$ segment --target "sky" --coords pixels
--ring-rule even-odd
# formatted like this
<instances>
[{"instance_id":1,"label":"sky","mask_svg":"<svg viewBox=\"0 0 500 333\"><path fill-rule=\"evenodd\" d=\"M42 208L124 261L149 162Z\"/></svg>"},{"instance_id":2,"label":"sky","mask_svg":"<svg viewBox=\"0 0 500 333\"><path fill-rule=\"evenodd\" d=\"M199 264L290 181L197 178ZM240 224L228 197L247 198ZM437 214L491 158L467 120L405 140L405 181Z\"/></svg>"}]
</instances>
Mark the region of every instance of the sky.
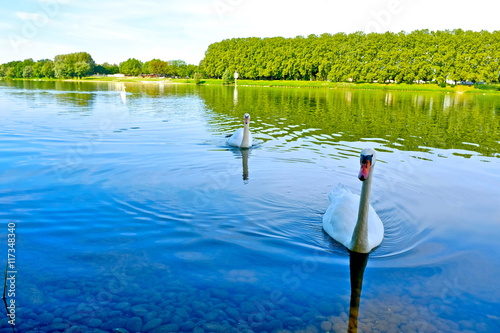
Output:
<instances>
[{"instance_id":1,"label":"sky","mask_svg":"<svg viewBox=\"0 0 500 333\"><path fill-rule=\"evenodd\" d=\"M287 37L306 36L311 34L336 33L402 31L410 32L418 29L440 30L500 30L498 15L500 5L497 0L484 0L477 2L458 0L178 0L98 0L28 0L16 1L0 0L0 63L31 58L36 61L42 59L53 59L55 55L84 51L90 53L96 63L119 63L133 57L144 62L156 58L167 61L179 59L191 64L199 64L210 44L224 39L242 37Z\"/></svg>"}]
</instances>

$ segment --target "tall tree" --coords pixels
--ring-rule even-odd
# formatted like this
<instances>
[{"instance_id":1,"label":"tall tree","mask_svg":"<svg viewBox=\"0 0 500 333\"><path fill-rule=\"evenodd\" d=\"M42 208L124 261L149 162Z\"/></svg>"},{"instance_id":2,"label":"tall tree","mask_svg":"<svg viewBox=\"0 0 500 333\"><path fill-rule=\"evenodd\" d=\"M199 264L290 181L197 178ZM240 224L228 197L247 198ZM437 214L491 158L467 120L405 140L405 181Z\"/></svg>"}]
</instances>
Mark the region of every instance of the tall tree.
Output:
<instances>
[{"instance_id":1,"label":"tall tree","mask_svg":"<svg viewBox=\"0 0 500 333\"><path fill-rule=\"evenodd\" d=\"M29 78L33 77L33 72L34 74L33 67L31 66L25 66L23 70L23 77L25 78Z\"/></svg>"},{"instance_id":2,"label":"tall tree","mask_svg":"<svg viewBox=\"0 0 500 333\"><path fill-rule=\"evenodd\" d=\"M83 67L82 63L86 64L85 68L88 70L83 75L89 75L94 73L94 69L95 63L90 54L86 52L77 52L68 54L56 55L54 59L54 66L55 76L60 78L69 77L79 77L82 72L81 70ZM77 66L76 64L80 64Z\"/></svg>"},{"instance_id":3,"label":"tall tree","mask_svg":"<svg viewBox=\"0 0 500 333\"><path fill-rule=\"evenodd\" d=\"M89 74L91 69L90 65L86 62L81 61L76 63L75 62L74 69L75 75L79 78L80 78Z\"/></svg>"},{"instance_id":4,"label":"tall tree","mask_svg":"<svg viewBox=\"0 0 500 333\"><path fill-rule=\"evenodd\" d=\"M129 59L119 64L119 69L121 74L136 76L142 73L142 62L134 58L129 58Z\"/></svg>"}]
</instances>

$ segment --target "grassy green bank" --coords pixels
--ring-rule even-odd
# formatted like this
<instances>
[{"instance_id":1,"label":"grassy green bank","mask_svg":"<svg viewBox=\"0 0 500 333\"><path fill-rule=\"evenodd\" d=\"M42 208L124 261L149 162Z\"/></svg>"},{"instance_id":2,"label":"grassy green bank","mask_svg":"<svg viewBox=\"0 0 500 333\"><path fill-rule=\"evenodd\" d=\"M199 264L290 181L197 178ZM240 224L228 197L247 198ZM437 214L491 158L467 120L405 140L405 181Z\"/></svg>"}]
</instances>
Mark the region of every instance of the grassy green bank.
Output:
<instances>
[{"instance_id":1,"label":"grassy green bank","mask_svg":"<svg viewBox=\"0 0 500 333\"><path fill-rule=\"evenodd\" d=\"M458 85L442 87L435 84L409 84L403 83L399 84L393 83L388 84L374 83L344 83L325 81L295 81L275 80L271 81L267 80L238 80L238 85L243 86L283 87L295 87L299 88L303 87L318 88L343 89L383 90L400 91L432 91L464 93L500 93L500 85L482 85L472 86ZM222 84L222 80L214 79L206 79L201 81L201 84ZM195 80L185 79L172 79L171 82L195 84Z\"/></svg>"},{"instance_id":2,"label":"grassy green bank","mask_svg":"<svg viewBox=\"0 0 500 333\"><path fill-rule=\"evenodd\" d=\"M388 84L376 83L355 83L341 82L319 81L310 81L268 80L238 80L237 85L243 86L279 87L302 88L314 88L347 89L379 90L398 91L420 91L439 92L462 93L495 93L500 94L500 84L468 85L446 85L444 88L436 84L420 84L392 83ZM156 78L126 77L100 77L93 76L89 77L85 77L79 80L74 79L66 81L116 82L157 83L186 84L196 84L195 79L160 79ZM198 84L205 85L222 85L222 79L202 79ZM63 80L61 79L36 79L39 80ZM17 80L29 80L27 79L14 79Z\"/></svg>"}]
</instances>

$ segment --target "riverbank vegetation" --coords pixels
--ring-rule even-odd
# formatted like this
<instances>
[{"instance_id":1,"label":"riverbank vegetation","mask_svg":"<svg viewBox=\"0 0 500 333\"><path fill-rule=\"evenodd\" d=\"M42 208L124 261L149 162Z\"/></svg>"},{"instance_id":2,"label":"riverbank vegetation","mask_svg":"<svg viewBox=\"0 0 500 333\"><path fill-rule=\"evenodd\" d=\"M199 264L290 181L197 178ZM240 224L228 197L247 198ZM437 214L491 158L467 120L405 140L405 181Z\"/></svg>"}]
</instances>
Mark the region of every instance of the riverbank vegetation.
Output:
<instances>
[{"instance_id":1,"label":"riverbank vegetation","mask_svg":"<svg viewBox=\"0 0 500 333\"><path fill-rule=\"evenodd\" d=\"M449 85L443 86L430 83L426 84L388 83L362 83L342 82L320 81L276 80L244 80L237 80L236 86L266 87L305 88L314 88L359 90L377 90L418 92L422 91L435 92L462 93L500 93L500 84L453 85ZM214 79L198 78L196 72L193 78L168 78L133 76L90 76L79 79L66 79L65 81L109 82L132 83L149 83L172 84L214 85L227 85L223 79ZM45 78L38 79L16 79L14 80L58 81L61 79Z\"/></svg>"},{"instance_id":2,"label":"riverbank vegetation","mask_svg":"<svg viewBox=\"0 0 500 333\"><path fill-rule=\"evenodd\" d=\"M500 67L500 31L491 32L485 31L464 31L459 29L451 31L438 31L420 30L409 33L375 33L365 34L361 32L349 34L344 33L301 36L290 38L277 37L269 38L234 38L211 44L208 48L201 65L207 77L221 78L226 70L237 71L242 79L292 80L317 80L339 82L382 82L411 83L434 82L438 84L477 83L481 82L498 83Z\"/></svg>"},{"instance_id":3,"label":"riverbank vegetation","mask_svg":"<svg viewBox=\"0 0 500 333\"><path fill-rule=\"evenodd\" d=\"M239 86L277 87L300 88L317 88L340 89L382 90L395 91L429 91L440 92L463 93L500 93L500 84L452 85L437 85L432 83L424 84L392 83L365 83L343 82L321 81L277 80L257 80L239 79L236 84ZM198 83L193 79L169 79L168 82L175 83L200 84L205 85L224 85L224 79L203 79Z\"/></svg>"},{"instance_id":4,"label":"riverbank vegetation","mask_svg":"<svg viewBox=\"0 0 500 333\"><path fill-rule=\"evenodd\" d=\"M187 78L192 77L197 70L198 66L188 64L182 60L163 61L159 59L153 59L144 63L137 59L131 58L117 65L108 63L96 64L91 55L86 52L77 52L68 54L56 55L54 60L46 59L35 61L32 59L27 59L23 61L13 61L0 65L0 77L13 78L40 79L40 78L51 79L55 78L62 79L80 79L87 76L96 75L101 76L112 75L120 73L124 75L148 77L182 77Z\"/></svg>"},{"instance_id":5,"label":"riverbank vegetation","mask_svg":"<svg viewBox=\"0 0 500 333\"><path fill-rule=\"evenodd\" d=\"M388 89L387 84L399 84L399 90L434 90L437 86L455 91L468 91L474 88L486 90L499 90L500 78L500 31L464 31L459 29L451 31L438 31L420 30L409 33L345 33L302 36L291 38L276 37L268 38L233 38L210 44L199 66L188 64L181 60L164 61L156 58L145 62L130 58L118 64L96 64L89 53L83 52L59 55L53 59L14 61L0 65L0 77L35 79L77 79L97 75L99 80L108 80L103 77L120 73L127 76L119 80L134 80L130 76L145 80L153 78L182 79L178 82L233 84L235 71L239 74L238 83L242 85L321 87L361 87L365 89ZM462 88L452 88L458 84ZM400 84L413 85L408 87Z\"/></svg>"}]
</instances>

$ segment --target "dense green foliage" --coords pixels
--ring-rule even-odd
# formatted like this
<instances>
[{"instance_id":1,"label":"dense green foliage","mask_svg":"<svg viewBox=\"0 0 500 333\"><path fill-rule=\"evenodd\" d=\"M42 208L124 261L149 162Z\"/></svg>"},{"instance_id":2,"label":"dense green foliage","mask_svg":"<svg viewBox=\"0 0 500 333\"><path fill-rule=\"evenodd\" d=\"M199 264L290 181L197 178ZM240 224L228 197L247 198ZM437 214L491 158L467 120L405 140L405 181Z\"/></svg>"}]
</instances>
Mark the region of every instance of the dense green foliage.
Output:
<instances>
[{"instance_id":1,"label":"dense green foliage","mask_svg":"<svg viewBox=\"0 0 500 333\"><path fill-rule=\"evenodd\" d=\"M142 62L134 58L129 58L129 59L121 63L120 62L119 69L120 73L127 75L137 76L141 73L143 64Z\"/></svg>"},{"instance_id":2,"label":"dense green foliage","mask_svg":"<svg viewBox=\"0 0 500 333\"><path fill-rule=\"evenodd\" d=\"M143 64L141 74L147 74L160 76L179 77L192 77L197 70L197 66L188 64L184 60L179 60L163 61L159 59L153 59Z\"/></svg>"},{"instance_id":3,"label":"dense green foliage","mask_svg":"<svg viewBox=\"0 0 500 333\"><path fill-rule=\"evenodd\" d=\"M14 61L4 64L0 65L0 77L15 78L39 78L43 77L52 78L55 76L54 67L54 61L47 59L43 59L36 62L31 59L27 59L23 61Z\"/></svg>"},{"instance_id":4,"label":"dense green foliage","mask_svg":"<svg viewBox=\"0 0 500 333\"><path fill-rule=\"evenodd\" d=\"M153 59L144 63L134 58L131 58L119 64L120 73L127 75L131 75L136 76L140 74L147 75L177 77L192 77L195 72L196 72L197 66L193 65L188 65L185 61L179 60L163 61L159 59Z\"/></svg>"},{"instance_id":5,"label":"dense green foliage","mask_svg":"<svg viewBox=\"0 0 500 333\"><path fill-rule=\"evenodd\" d=\"M54 60L44 59L36 62L31 59L27 59L23 61L13 61L0 65L0 77L13 78L79 78L96 74L103 75L120 73L133 76L144 75L151 75L188 78L193 77L194 73L198 71L198 66L189 64L184 61L180 60L163 61L158 59L154 59L144 63L137 59L131 58L123 62L118 65L106 63L97 66L89 53L83 52L69 54L57 55Z\"/></svg>"},{"instance_id":6,"label":"dense green foliage","mask_svg":"<svg viewBox=\"0 0 500 333\"><path fill-rule=\"evenodd\" d=\"M98 74L104 75L105 74L114 74L119 73L119 66L115 64L110 64L106 62L100 65L96 65L94 68L95 73Z\"/></svg>"},{"instance_id":7,"label":"dense green foliage","mask_svg":"<svg viewBox=\"0 0 500 333\"><path fill-rule=\"evenodd\" d=\"M234 74L228 69L226 69L223 74L222 79L222 84L227 85L235 82Z\"/></svg>"},{"instance_id":8,"label":"dense green foliage","mask_svg":"<svg viewBox=\"0 0 500 333\"><path fill-rule=\"evenodd\" d=\"M500 31L465 31L458 29L451 31L438 31L420 30L409 33L345 33L302 36L291 38L276 37L268 38L238 38L228 39L209 45L200 66L191 65L181 60L164 61L159 59L153 59L144 63L139 60L131 58L117 65L107 63L96 65L89 53L82 52L56 56L54 60L43 59L36 62L31 59L10 62L0 66L0 77L17 78L71 78L99 74L114 74L119 72L126 75L139 76L192 78L196 72L199 83L202 75L209 78L222 78L225 85L234 82L233 72L238 71L240 79L281 80L315 80L339 82L419 83L434 82L442 86L464 82L477 83L500 83Z\"/></svg>"},{"instance_id":9,"label":"dense green foliage","mask_svg":"<svg viewBox=\"0 0 500 333\"><path fill-rule=\"evenodd\" d=\"M0 77L15 78L71 78L78 77L80 78L95 73L95 63L90 54L82 52L60 55L56 56L53 61L48 59L43 59L35 62L33 59L27 59L23 61L13 61L0 65Z\"/></svg>"},{"instance_id":10,"label":"dense green foliage","mask_svg":"<svg viewBox=\"0 0 500 333\"><path fill-rule=\"evenodd\" d=\"M54 61L54 66L55 76L60 78L64 78L79 77L86 76L92 74L94 70L95 63L90 54L86 52L77 52L79 53L74 53L59 55L55 56Z\"/></svg>"},{"instance_id":11,"label":"dense green foliage","mask_svg":"<svg viewBox=\"0 0 500 333\"><path fill-rule=\"evenodd\" d=\"M462 81L495 83L499 82L500 58L500 31L490 32L484 31L478 32L458 30L449 31L435 31L421 30L408 33L396 33L388 32L381 34L375 33L365 34L361 32L349 34L344 33L302 36L291 38L276 37L270 38L238 38L228 39L209 45L201 64L204 71L208 77L221 78L226 70L233 72L237 70L241 79L328 80L339 82L404 82L408 83L421 82L454 83Z\"/></svg>"}]
</instances>

